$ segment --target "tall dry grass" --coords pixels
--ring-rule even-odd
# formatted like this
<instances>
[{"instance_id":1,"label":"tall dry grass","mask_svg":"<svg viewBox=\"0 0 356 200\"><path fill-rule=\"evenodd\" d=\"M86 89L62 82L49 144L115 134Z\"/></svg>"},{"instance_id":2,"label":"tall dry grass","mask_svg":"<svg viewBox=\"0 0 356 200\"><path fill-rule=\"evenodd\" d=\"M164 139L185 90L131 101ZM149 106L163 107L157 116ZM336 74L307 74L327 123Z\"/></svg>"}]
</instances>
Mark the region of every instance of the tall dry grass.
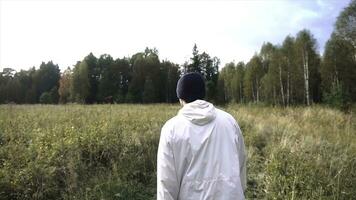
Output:
<instances>
[{"instance_id":1,"label":"tall dry grass","mask_svg":"<svg viewBox=\"0 0 356 200\"><path fill-rule=\"evenodd\" d=\"M156 187L156 154L160 130L165 121L176 114L179 109L179 105L124 105L45 105L0 105L0 199L154 199ZM345 114L336 110L319 106L308 107L282 108L242 105L231 105L224 108L237 119L242 129L248 153L248 189L246 195L248 199L356 199L356 126L354 114Z\"/></svg>"}]
</instances>

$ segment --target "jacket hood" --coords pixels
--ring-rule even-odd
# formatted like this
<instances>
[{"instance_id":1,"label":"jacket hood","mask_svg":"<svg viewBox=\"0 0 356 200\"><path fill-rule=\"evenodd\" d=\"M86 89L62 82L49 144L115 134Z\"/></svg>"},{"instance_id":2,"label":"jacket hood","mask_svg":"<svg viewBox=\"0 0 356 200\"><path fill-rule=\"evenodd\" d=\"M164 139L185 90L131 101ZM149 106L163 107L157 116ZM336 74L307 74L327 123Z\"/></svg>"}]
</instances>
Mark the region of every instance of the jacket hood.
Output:
<instances>
[{"instance_id":1,"label":"jacket hood","mask_svg":"<svg viewBox=\"0 0 356 200\"><path fill-rule=\"evenodd\" d=\"M186 104L179 110L178 115L181 115L194 124L199 125L201 126L209 123L216 118L216 111L214 105L206 101L202 100L196 100L196 101Z\"/></svg>"}]
</instances>

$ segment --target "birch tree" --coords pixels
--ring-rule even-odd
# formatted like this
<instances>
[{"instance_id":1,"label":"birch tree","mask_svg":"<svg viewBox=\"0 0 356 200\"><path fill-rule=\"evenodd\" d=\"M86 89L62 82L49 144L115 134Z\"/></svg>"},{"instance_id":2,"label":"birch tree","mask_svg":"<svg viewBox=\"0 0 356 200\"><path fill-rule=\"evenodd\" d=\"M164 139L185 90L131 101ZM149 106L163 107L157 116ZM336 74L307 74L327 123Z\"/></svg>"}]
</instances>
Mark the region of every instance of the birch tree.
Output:
<instances>
[{"instance_id":1,"label":"birch tree","mask_svg":"<svg viewBox=\"0 0 356 200\"><path fill-rule=\"evenodd\" d=\"M295 53L295 38L290 36L287 36L283 42L281 49L282 52L281 52L284 59L286 63L285 69L286 77L286 81L285 92L286 90L285 98L286 102L285 102L287 106L290 105L293 91L292 92L294 81L293 83L292 75L298 74L297 73L295 61L296 58Z\"/></svg>"},{"instance_id":2,"label":"birch tree","mask_svg":"<svg viewBox=\"0 0 356 200\"><path fill-rule=\"evenodd\" d=\"M262 84L261 83L262 78L264 74L262 64L261 58L257 55L254 55L251 59L247 64L245 76L244 78L245 92L246 97L254 102L258 102L260 101L261 89Z\"/></svg>"},{"instance_id":3,"label":"birch tree","mask_svg":"<svg viewBox=\"0 0 356 200\"><path fill-rule=\"evenodd\" d=\"M318 100L318 88L314 87L317 87L320 81L320 75L319 70L320 60L316 51L316 41L312 34L311 34L309 30L304 29L297 34L296 42L297 60L298 64L302 69L303 76L304 82L304 98L306 105L310 106L311 102L312 96L314 100ZM310 78L311 73L313 76L313 85L311 85ZM311 90L313 92L311 95Z\"/></svg>"}]
</instances>

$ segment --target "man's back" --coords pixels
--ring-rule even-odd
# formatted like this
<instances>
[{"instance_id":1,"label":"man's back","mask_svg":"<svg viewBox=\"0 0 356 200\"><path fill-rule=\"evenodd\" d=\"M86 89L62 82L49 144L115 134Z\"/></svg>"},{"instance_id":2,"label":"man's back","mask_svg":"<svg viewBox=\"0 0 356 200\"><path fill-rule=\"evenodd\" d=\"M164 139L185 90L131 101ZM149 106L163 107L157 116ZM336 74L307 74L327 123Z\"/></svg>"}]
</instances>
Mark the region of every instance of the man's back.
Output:
<instances>
[{"instance_id":1,"label":"man's back","mask_svg":"<svg viewBox=\"0 0 356 200\"><path fill-rule=\"evenodd\" d=\"M202 100L197 100L187 104L179 111L178 115L174 117L165 124L162 130L158 154L157 173L157 199L192 199L196 200L205 199L212 199L216 200L225 199L244 199L243 191L246 186L245 163L245 155L243 139L241 132L236 122L232 116L225 112L216 108L211 104Z\"/></svg>"}]
</instances>

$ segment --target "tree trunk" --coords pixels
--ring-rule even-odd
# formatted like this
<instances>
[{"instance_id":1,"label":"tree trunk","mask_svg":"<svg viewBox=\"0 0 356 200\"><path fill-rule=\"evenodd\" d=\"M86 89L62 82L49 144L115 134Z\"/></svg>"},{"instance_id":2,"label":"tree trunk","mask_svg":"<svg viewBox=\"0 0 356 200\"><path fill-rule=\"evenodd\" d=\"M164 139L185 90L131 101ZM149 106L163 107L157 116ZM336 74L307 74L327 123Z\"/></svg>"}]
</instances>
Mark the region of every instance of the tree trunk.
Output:
<instances>
[{"instance_id":1,"label":"tree trunk","mask_svg":"<svg viewBox=\"0 0 356 200\"><path fill-rule=\"evenodd\" d=\"M307 77L306 81L307 85L306 89L307 95L307 104L309 107L310 103L310 96L309 81L309 62L308 57L308 53L307 51L306 60L306 73Z\"/></svg>"},{"instance_id":2,"label":"tree trunk","mask_svg":"<svg viewBox=\"0 0 356 200\"><path fill-rule=\"evenodd\" d=\"M337 68L336 63L336 57L334 57L334 65L335 75L334 80L335 78L334 82L335 81L338 88L339 84L339 81Z\"/></svg>"},{"instance_id":3,"label":"tree trunk","mask_svg":"<svg viewBox=\"0 0 356 200\"><path fill-rule=\"evenodd\" d=\"M276 92L275 85L273 85L273 104L276 105Z\"/></svg>"},{"instance_id":4,"label":"tree trunk","mask_svg":"<svg viewBox=\"0 0 356 200\"><path fill-rule=\"evenodd\" d=\"M252 92L253 102L256 102L255 93L254 88L254 84L252 84L252 88L251 86Z\"/></svg>"},{"instance_id":5,"label":"tree trunk","mask_svg":"<svg viewBox=\"0 0 356 200\"><path fill-rule=\"evenodd\" d=\"M355 50L356 48L356 42L352 41L351 42L351 43L354 48ZM356 51L354 51L354 60L356 63Z\"/></svg>"},{"instance_id":6,"label":"tree trunk","mask_svg":"<svg viewBox=\"0 0 356 200\"><path fill-rule=\"evenodd\" d=\"M279 66L279 73L280 85L282 100L283 106L285 106L285 99L283 86L282 75L282 68L280 63Z\"/></svg>"},{"instance_id":7,"label":"tree trunk","mask_svg":"<svg viewBox=\"0 0 356 200\"><path fill-rule=\"evenodd\" d=\"M256 77L256 101L259 102L259 85Z\"/></svg>"},{"instance_id":8,"label":"tree trunk","mask_svg":"<svg viewBox=\"0 0 356 200\"><path fill-rule=\"evenodd\" d=\"M240 83L239 87L240 85L239 89L240 93L239 91L240 103L242 103L242 84L240 81Z\"/></svg>"},{"instance_id":9,"label":"tree trunk","mask_svg":"<svg viewBox=\"0 0 356 200\"><path fill-rule=\"evenodd\" d=\"M310 104L309 91L309 72L308 67L309 69L308 62L308 52L303 50L302 54L303 60L304 79L305 89L305 97L306 103L309 107Z\"/></svg>"},{"instance_id":10,"label":"tree trunk","mask_svg":"<svg viewBox=\"0 0 356 200\"><path fill-rule=\"evenodd\" d=\"M290 102L290 62L288 58L288 62L287 77L287 106L289 106Z\"/></svg>"}]
</instances>

